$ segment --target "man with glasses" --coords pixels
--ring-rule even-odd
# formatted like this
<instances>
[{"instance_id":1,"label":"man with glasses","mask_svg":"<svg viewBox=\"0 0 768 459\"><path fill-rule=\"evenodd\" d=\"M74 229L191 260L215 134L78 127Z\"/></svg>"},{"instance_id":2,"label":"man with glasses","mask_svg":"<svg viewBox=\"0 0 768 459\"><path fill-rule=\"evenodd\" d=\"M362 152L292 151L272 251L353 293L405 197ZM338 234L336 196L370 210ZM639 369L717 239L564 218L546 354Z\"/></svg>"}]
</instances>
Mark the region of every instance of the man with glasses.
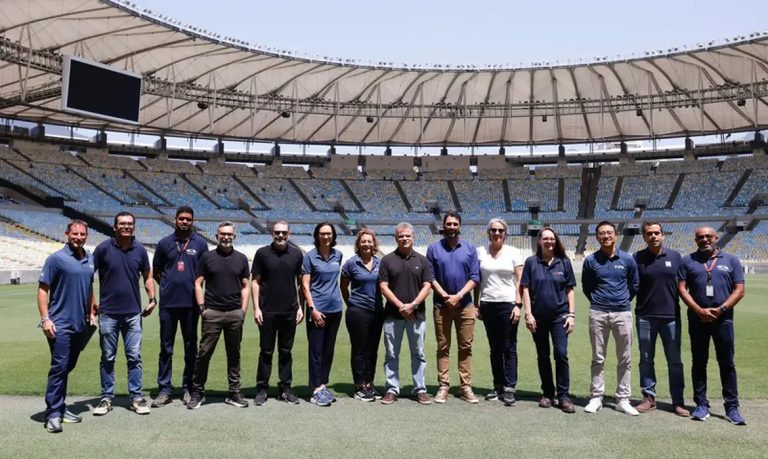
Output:
<instances>
[{"instance_id":1,"label":"man with glasses","mask_svg":"<svg viewBox=\"0 0 768 459\"><path fill-rule=\"evenodd\" d=\"M290 230L287 222L281 221L274 224L272 234L273 242L266 246L259 248L255 254L251 270L252 278L252 295L254 307L254 318L260 330L260 350L257 373L257 392L253 403L258 406L266 404L276 340L278 351L279 398L289 404L298 404L299 400L291 388L292 380L292 350L294 342L296 327L303 319L303 312L299 305L297 292L299 288L303 255L299 248L289 244Z\"/></svg>"},{"instance_id":2,"label":"man with glasses","mask_svg":"<svg viewBox=\"0 0 768 459\"><path fill-rule=\"evenodd\" d=\"M142 394L142 383L143 371L141 355L142 325L142 318L150 315L156 304L154 283L151 277L150 263L146 249L134 238L135 218L130 212L119 212L114 219L115 237L101 243L94 251L94 264L99 276L100 292L99 304L93 304L91 310L92 317L98 313L101 350L100 372L102 392L100 401L93 414L97 416L105 415L112 410L112 401L114 397L114 367L118 343L118 336L122 334L128 370L128 387L130 399L130 409L138 414L149 414L150 410ZM139 284L139 275L143 278L145 290L149 298L148 306L142 311Z\"/></svg>"},{"instance_id":3,"label":"man with glasses","mask_svg":"<svg viewBox=\"0 0 768 459\"><path fill-rule=\"evenodd\" d=\"M739 411L737 380L734 358L734 340L733 309L745 295L744 276L742 266L737 257L724 252L717 246L718 236L712 227L701 227L695 230L695 242L699 250L683 257L679 274L678 290L682 299L688 307L688 322L692 356L692 379L695 407L691 417L695 420L704 421L709 417L709 402L706 395L707 387L707 365L709 358L710 340L714 341L716 356L719 368L726 418L735 425L746 425L746 421Z\"/></svg>"},{"instance_id":4,"label":"man with glasses","mask_svg":"<svg viewBox=\"0 0 768 459\"><path fill-rule=\"evenodd\" d=\"M219 223L216 235L218 245L216 249L206 252L201 258L197 266L195 284L195 296L202 319L202 331L199 350L194 365L191 396L187 405L187 409L197 409L205 400L205 384L207 380L209 363L222 332L224 336L227 361L229 394L224 403L240 408L248 407L248 403L241 393L240 368L240 350L243 320L247 311L250 293L248 261L246 255L233 249L233 241L236 237L234 224L229 221Z\"/></svg>"},{"instance_id":5,"label":"man with glasses","mask_svg":"<svg viewBox=\"0 0 768 459\"><path fill-rule=\"evenodd\" d=\"M637 292L639 284L637 266L632 255L617 248L617 237L615 225L607 221L602 221L596 227L596 238L600 245L600 249L586 257L583 264L582 281L583 291L590 304L589 321L589 330L592 349L591 380L591 398L584 410L588 413L594 414L601 409L605 389L604 370L605 357L609 336L612 332L616 344L617 370L616 410L636 417L640 413L630 404L631 388L631 355L632 323L631 302Z\"/></svg>"},{"instance_id":6,"label":"man with glasses","mask_svg":"<svg viewBox=\"0 0 768 459\"><path fill-rule=\"evenodd\" d=\"M152 403L152 408L158 408L172 402L172 359L177 327L181 328L184 350L184 367L182 380L183 402L187 403L190 395L192 374L197 350L197 334L199 314L194 295L195 271L199 260L208 249L207 242L193 229L194 211L189 205L177 208L175 219L175 231L158 242L153 260L153 277L160 286L159 315L160 327L160 348L157 380L159 391L157 396Z\"/></svg>"}]
</instances>

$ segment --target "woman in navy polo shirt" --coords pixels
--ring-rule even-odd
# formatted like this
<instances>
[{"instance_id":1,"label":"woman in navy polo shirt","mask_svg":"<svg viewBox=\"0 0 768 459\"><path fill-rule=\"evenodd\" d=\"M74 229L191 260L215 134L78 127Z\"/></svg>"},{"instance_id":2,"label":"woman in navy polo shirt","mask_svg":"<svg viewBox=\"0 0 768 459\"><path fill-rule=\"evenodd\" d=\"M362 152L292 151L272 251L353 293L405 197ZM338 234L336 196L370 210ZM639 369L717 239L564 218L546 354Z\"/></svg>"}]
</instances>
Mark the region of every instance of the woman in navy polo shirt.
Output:
<instances>
[{"instance_id":1,"label":"woman in navy polo shirt","mask_svg":"<svg viewBox=\"0 0 768 459\"><path fill-rule=\"evenodd\" d=\"M487 228L489 243L488 247L478 247L478 258L480 262L481 283L475 290L475 303L479 305L477 312L479 318L483 320L489 343L494 390L486 395L486 400L501 400L506 406L513 406L516 402L514 395L517 383L517 329L521 314L518 287L522 271L523 259L517 248L504 244L508 230L508 225L503 219L495 218L489 221Z\"/></svg>"},{"instance_id":2,"label":"woman in navy polo shirt","mask_svg":"<svg viewBox=\"0 0 768 459\"><path fill-rule=\"evenodd\" d=\"M335 343L342 316L342 304L338 283L342 260L342 253L335 249L337 235L334 226L328 222L321 222L315 228L313 234L315 248L306 254L303 259L301 284L307 307L308 360L309 383L314 390L310 401L319 406L329 406L337 399L327 388L334 353Z\"/></svg>"},{"instance_id":3,"label":"woman in navy polo shirt","mask_svg":"<svg viewBox=\"0 0 768 459\"><path fill-rule=\"evenodd\" d=\"M543 394L539 403L540 408L552 407L555 394L557 396L561 410L567 413L576 412L569 395L569 369L567 352L568 336L574 329L575 321L575 312L574 288L576 284L573 268L558 234L552 228L544 228L539 232L536 255L529 257L525 262L521 283L525 313L526 326L531 331L537 350L538 366ZM550 358L550 335L553 344L557 387L554 385Z\"/></svg>"},{"instance_id":4,"label":"woman in navy polo shirt","mask_svg":"<svg viewBox=\"0 0 768 459\"><path fill-rule=\"evenodd\" d=\"M347 305L346 324L351 344L351 365L354 383L356 387L354 398L362 401L371 402L375 400L375 390L373 384L379 344L381 338L384 315L381 292L378 287L378 279L380 259L376 256L378 246L375 233L366 227L358 232L355 244L355 255L346 262L342 269L340 285L342 298Z\"/></svg>"}]
</instances>

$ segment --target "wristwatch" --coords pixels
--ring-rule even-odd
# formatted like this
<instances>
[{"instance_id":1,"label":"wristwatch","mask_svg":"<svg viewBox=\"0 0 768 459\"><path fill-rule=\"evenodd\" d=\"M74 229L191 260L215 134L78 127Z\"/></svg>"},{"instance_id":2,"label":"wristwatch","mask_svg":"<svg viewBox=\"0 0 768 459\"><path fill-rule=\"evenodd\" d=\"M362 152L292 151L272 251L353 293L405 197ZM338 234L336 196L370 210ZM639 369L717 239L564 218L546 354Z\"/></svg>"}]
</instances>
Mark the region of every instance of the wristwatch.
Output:
<instances>
[{"instance_id":1,"label":"wristwatch","mask_svg":"<svg viewBox=\"0 0 768 459\"><path fill-rule=\"evenodd\" d=\"M724 313L728 310L727 309L724 305L720 305L719 307L719 311L722 313Z\"/></svg>"}]
</instances>

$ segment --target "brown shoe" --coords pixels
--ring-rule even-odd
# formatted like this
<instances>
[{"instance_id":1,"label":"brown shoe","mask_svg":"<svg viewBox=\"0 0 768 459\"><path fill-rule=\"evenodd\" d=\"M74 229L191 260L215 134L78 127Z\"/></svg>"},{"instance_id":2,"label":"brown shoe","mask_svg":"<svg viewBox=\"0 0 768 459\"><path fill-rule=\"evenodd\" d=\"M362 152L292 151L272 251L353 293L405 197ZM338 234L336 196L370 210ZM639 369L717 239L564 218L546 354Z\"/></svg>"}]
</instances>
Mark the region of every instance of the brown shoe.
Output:
<instances>
[{"instance_id":1,"label":"brown shoe","mask_svg":"<svg viewBox=\"0 0 768 459\"><path fill-rule=\"evenodd\" d=\"M448 397L449 393L449 387L447 386L440 386L434 398L434 402L439 404L443 404L447 402Z\"/></svg>"},{"instance_id":2,"label":"brown shoe","mask_svg":"<svg viewBox=\"0 0 768 459\"><path fill-rule=\"evenodd\" d=\"M560 409L565 413L575 413L575 408L574 404L571 399L567 397L564 397L560 399L559 406L560 404Z\"/></svg>"},{"instance_id":3,"label":"brown shoe","mask_svg":"<svg viewBox=\"0 0 768 459\"><path fill-rule=\"evenodd\" d=\"M643 402L636 406L637 411L641 413L645 413L656 409L655 397L645 396Z\"/></svg>"},{"instance_id":4,"label":"brown shoe","mask_svg":"<svg viewBox=\"0 0 768 459\"><path fill-rule=\"evenodd\" d=\"M426 392L419 392L415 397L417 402L422 405L428 405L432 403L432 401L429 396Z\"/></svg>"},{"instance_id":5,"label":"brown shoe","mask_svg":"<svg viewBox=\"0 0 768 459\"><path fill-rule=\"evenodd\" d=\"M541 408L548 408L552 407L553 404L552 399L546 396L542 396L539 401L538 406Z\"/></svg>"},{"instance_id":6,"label":"brown shoe","mask_svg":"<svg viewBox=\"0 0 768 459\"><path fill-rule=\"evenodd\" d=\"M388 391L383 397L381 400L381 404L387 405L391 405L397 401L397 396L394 392Z\"/></svg>"},{"instance_id":7,"label":"brown shoe","mask_svg":"<svg viewBox=\"0 0 768 459\"><path fill-rule=\"evenodd\" d=\"M674 412L677 416L684 417L690 417L690 410L686 409L684 405L675 405L674 408Z\"/></svg>"},{"instance_id":8,"label":"brown shoe","mask_svg":"<svg viewBox=\"0 0 768 459\"><path fill-rule=\"evenodd\" d=\"M467 387L461 390L461 399L468 403L472 404L476 404L479 403L479 399L476 397L471 388L472 387Z\"/></svg>"}]
</instances>

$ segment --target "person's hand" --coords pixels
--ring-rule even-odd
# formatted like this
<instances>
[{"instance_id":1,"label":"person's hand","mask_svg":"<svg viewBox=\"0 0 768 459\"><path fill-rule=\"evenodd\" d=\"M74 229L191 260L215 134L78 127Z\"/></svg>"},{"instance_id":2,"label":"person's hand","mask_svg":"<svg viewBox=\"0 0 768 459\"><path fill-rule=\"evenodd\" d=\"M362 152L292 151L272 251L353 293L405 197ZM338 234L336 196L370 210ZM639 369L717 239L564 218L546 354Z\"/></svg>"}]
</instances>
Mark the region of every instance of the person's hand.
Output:
<instances>
[{"instance_id":1,"label":"person's hand","mask_svg":"<svg viewBox=\"0 0 768 459\"><path fill-rule=\"evenodd\" d=\"M146 317L150 315L153 311L156 305L156 303L154 302L150 302L146 308L141 312L142 317Z\"/></svg>"},{"instance_id":2,"label":"person's hand","mask_svg":"<svg viewBox=\"0 0 768 459\"><path fill-rule=\"evenodd\" d=\"M260 326L263 325L263 314L260 308L255 308L254 313L254 319L256 323Z\"/></svg>"},{"instance_id":3,"label":"person's hand","mask_svg":"<svg viewBox=\"0 0 768 459\"><path fill-rule=\"evenodd\" d=\"M713 311L713 309L709 308L703 308L699 307L696 311L696 313L700 320L705 323L710 323L717 319L717 315Z\"/></svg>"},{"instance_id":4,"label":"person's hand","mask_svg":"<svg viewBox=\"0 0 768 459\"><path fill-rule=\"evenodd\" d=\"M461 296L457 294L446 294L443 298L443 302L445 307L452 310L461 307Z\"/></svg>"},{"instance_id":5,"label":"person's hand","mask_svg":"<svg viewBox=\"0 0 768 459\"><path fill-rule=\"evenodd\" d=\"M56 329L55 325L52 320L48 319L43 322L42 321L41 327L43 332L45 336L52 339L56 337Z\"/></svg>"},{"instance_id":6,"label":"person's hand","mask_svg":"<svg viewBox=\"0 0 768 459\"><path fill-rule=\"evenodd\" d=\"M313 308L312 310L311 317L312 321L314 322L317 327L322 328L325 326L325 315L322 313Z\"/></svg>"},{"instance_id":7,"label":"person's hand","mask_svg":"<svg viewBox=\"0 0 768 459\"><path fill-rule=\"evenodd\" d=\"M401 306L399 310L399 311L402 317L407 320L410 320L414 318L414 313L416 309L416 305L413 303L406 303Z\"/></svg>"},{"instance_id":8,"label":"person's hand","mask_svg":"<svg viewBox=\"0 0 768 459\"><path fill-rule=\"evenodd\" d=\"M478 320L483 320L480 308L479 307L475 307L475 318Z\"/></svg>"},{"instance_id":9,"label":"person's hand","mask_svg":"<svg viewBox=\"0 0 768 459\"><path fill-rule=\"evenodd\" d=\"M536 321L532 314L527 314L525 315L526 327L533 333L537 332L536 331L537 326Z\"/></svg>"},{"instance_id":10,"label":"person's hand","mask_svg":"<svg viewBox=\"0 0 768 459\"><path fill-rule=\"evenodd\" d=\"M89 315L89 322L91 326L96 327L98 324L98 319L97 314L93 313Z\"/></svg>"},{"instance_id":11,"label":"person's hand","mask_svg":"<svg viewBox=\"0 0 768 459\"><path fill-rule=\"evenodd\" d=\"M296 317L296 323L297 325L300 324L304 317L304 315L303 311L300 306L297 310Z\"/></svg>"},{"instance_id":12,"label":"person's hand","mask_svg":"<svg viewBox=\"0 0 768 459\"><path fill-rule=\"evenodd\" d=\"M570 316L566 318L564 322L563 327L566 331L567 334L571 334L573 331L575 327L575 318Z\"/></svg>"},{"instance_id":13,"label":"person's hand","mask_svg":"<svg viewBox=\"0 0 768 459\"><path fill-rule=\"evenodd\" d=\"M517 306L514 306L511 314L510 317L512 324L516 324L519 322L521 313L520 311L520 307L516 305Z\"/></svg>"}]
</instances>

